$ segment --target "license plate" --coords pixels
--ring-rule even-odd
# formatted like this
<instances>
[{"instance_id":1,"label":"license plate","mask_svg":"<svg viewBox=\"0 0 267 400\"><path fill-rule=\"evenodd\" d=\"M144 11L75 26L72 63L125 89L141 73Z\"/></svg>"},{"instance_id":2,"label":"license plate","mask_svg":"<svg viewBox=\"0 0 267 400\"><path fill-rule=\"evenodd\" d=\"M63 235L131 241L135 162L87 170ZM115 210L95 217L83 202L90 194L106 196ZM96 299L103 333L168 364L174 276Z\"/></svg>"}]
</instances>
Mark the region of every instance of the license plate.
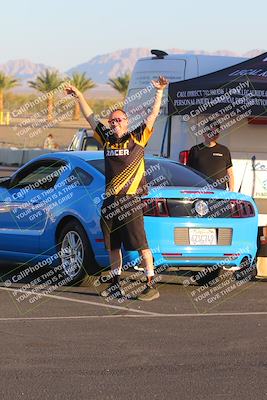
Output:
<instances>
[{"instance_id":1,"label":"license plate","mask_svg":"<svg viewBox=\"0 0 267 400\"><path fill-rule=\"evenodd\" d=\"M190 245L216 245L217 243L216 230L215 228L209 229L205 229L199 228L195 229L193 228L189 228L189 239Z\"/></svg>"}]
</instances>

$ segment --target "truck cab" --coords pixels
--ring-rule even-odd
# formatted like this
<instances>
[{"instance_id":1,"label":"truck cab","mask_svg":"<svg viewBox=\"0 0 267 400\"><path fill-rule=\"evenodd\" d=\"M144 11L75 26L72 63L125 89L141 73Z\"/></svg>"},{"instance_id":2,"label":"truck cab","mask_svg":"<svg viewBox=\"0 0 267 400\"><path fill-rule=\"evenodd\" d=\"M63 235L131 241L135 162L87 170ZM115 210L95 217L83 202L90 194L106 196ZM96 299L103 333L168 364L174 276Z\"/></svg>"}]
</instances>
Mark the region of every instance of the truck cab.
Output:
<instances>
[{"instance_id":1,"label":"truck cab","mask_svg":"<svg viewBox=\"0 0 267 400\"><path fill-rule=\"evenodd\" d=\"M72 141L68 147L68 151L78 151L82 150L87 151L92 151L101 150L102 148L100 144L94 139L92 130L90 130L82 128L77 131L74 135Z\"/></svg>"},{"instance_id":2,"label":"truck cab","mask_svg":"<svg viewBox=\"0 0 267 400\"><path fill-rule=\"evenodd\" d=\"M193 78L219 70L241 62L246 58L216 56L183 54L168 54L159 50L151 50L151 57L142 58L137 61L133 70L127 93L125 110L132 118L133 124L138 123L138 115L145 117L149 110L154 98L155 90L150 90L144 93L144 89L149 87L151 80L156 80L161 74L171 82L175 82ZM161 112L155 124L153 135L146 148L146 152L155 155L159 155L178 160L180 151L192 147L196 142L194 137L188 133L188 124L179 116L174 116L170 119L167 111L168 97L168 93L166 88L163 96Z\"/></svg>"}]
</instances>

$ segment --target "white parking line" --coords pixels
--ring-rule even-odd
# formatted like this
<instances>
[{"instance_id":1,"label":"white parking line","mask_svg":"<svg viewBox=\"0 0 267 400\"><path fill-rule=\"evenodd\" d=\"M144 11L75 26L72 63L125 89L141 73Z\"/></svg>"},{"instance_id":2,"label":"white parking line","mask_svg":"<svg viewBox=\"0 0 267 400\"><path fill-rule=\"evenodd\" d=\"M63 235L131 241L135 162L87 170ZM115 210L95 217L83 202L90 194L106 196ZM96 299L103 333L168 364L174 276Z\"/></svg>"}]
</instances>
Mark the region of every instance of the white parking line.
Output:
<instances>
[{"instance_id":1,"label":"white parking line","mask_svg":"<svg viewBox=\"0 0 267 400\"><path fill-rule=\"evenodd\" d=\"M63 300L73 302L87 304L95 306L113 309L124 311L133 312L146 315L155 315L156 313L140 310L126 307L107 304L96 302L95 302L84 300L75 299L63 296L51 295L43 293L38 293L38 297L39 295L41 296L59 300ZM19 289L8 288L4 287L0 287L0 290L9 291L17 291L21 293L35 294L30 291L27 291Z\"/></svg>"},{"instance_id":2,"label":"white parking line","mask_svg":"<svg viewBox=\"0 0 267 400\"><path fill-rule=\"evenodd\" d=\"M152 312L131 308L120 306L105 304L97 302L90 301L71 298L63 296L51 295L43 293L38 293L42 296L58 300L62 300L67 301L78 303L87 304L95 306L130 312L135 313L135 315L127 314L129 315L119 314L103 315L70 316L44 317L28 317L0 318L0 321L33 320L53 320L76 319L85 319L118 318L140 318L144 317L155 318L164 318L168 317L172 318L187 317L210 317L233 316L246 316L267 315L267 311L259 312L235 312L213 313L198 313L200 314L192 313L183 313L179 314L163 313ZM32 294L32 291L26 291L19 289L8 288L4 287L0 287L0 290L9 291L15 291Z\"/></svg>"},{"instance_id":3,"label":"white parking line","mask_svg":"<svg viewBox=\"0 0 267 400\"><path fill-rule=\"evenodd\" d=\"M196 314L162 314L152 313L145 315L146 314L141 315L137 315L126 314L128 315L121 314L97 315L95 316L91 315L69 316L62 316L40 317L14 317L0 318L0 322L30 321L45 321L50 320L50 321L73 320L101 319L110 318L164 318L169 317L167 318L174 317L174 318L181 317L210 317L241 316L250 316L267 315L267 312L253 312L237 313L233 312L233 313L227 312L229 313L218 313Z\"/></svg>"}]
</instances>

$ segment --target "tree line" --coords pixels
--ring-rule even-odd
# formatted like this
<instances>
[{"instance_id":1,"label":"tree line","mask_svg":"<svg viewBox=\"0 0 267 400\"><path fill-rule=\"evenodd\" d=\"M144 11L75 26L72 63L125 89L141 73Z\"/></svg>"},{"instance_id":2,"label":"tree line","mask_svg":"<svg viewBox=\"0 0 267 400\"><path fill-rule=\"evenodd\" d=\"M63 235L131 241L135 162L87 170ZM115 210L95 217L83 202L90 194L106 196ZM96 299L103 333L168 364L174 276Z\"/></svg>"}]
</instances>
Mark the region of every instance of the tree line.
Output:
<instances>
[{"instance_id":1,"label":"tree line","mask_svg":"<svg viewBox=\"0 0 267 400\"><path fill-rule=\"evenodd\" d=\"M86 73L73 72L71 76L67 78L62 78L59 72L47 69L46 69L33 80L28 82L28 86L43 94L50 93L47 97L47 117L48 121L51 121L53 117L54 101L54 97L50 94L65 81L67 80L81 92L83 93L97 86L96 83L90 78L86 76ZM20 80L12 76L0 71L0 112L4 112L4 94L11 89L20 85ZM107 83L117 91L124 97L126 96L128 86L130 78L130 73L125 73L125 74L116 78L110 78ZM73 120L79 120L80 116L80 108L78 102L75 102L73 113Z\"/></svg>"}]
</instances>

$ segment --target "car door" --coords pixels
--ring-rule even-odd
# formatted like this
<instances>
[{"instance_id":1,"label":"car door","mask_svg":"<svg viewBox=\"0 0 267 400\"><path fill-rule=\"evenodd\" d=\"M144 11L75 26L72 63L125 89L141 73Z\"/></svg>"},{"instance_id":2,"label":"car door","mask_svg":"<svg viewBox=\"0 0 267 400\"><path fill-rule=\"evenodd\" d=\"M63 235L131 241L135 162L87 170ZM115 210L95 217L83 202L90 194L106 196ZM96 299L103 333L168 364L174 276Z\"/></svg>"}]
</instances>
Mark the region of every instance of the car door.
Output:
<instances>
[{"instance_id":1,"label":"car door","mask_svg":"<svg viewBox=\"0 0 267 400\"><path fill-rule=\"evenodd\" d=\"M53 189L65 165L65 162L55 159L44 159L33 162L22 169L12 177L5 192L0 197L0 251L38 254L40 247L40 236L44 231L49 215L49 205L53 201L52 194Z\"/></svg>"}]
</instances>

